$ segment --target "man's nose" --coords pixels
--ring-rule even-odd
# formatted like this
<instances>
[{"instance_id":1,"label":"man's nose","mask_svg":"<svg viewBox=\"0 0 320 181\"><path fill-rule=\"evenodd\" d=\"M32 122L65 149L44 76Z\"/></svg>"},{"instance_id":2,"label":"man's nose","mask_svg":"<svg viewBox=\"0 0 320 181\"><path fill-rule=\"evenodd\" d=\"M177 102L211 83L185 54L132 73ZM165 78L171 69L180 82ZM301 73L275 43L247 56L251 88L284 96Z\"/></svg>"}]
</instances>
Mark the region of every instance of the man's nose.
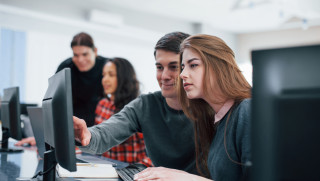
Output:
<instances>
[{"instance_id":1,"label":"man's nose","mask_svg":"<svg viewBox=\"0 0 320 181\"><path fill-rule=\"evenodd\" d=\"M165 68L162 73L162 79L170 79L171 77L171 72L167 69Z\"/></svg>"}]
</instances>

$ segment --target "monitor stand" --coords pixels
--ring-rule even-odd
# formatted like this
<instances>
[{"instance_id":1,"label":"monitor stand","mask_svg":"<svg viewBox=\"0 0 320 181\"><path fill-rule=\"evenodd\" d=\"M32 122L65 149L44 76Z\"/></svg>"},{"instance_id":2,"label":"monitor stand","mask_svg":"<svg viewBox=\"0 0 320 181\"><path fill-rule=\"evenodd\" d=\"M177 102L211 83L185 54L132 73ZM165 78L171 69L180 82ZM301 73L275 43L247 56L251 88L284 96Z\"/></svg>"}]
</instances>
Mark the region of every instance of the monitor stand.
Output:
<instances>
[{"instance_id":1,"label":"monitor stand","mask_svg":"<svg viewBox=\"0 0 320 181\"><path fill-rule=\"evenodd\" d=\"M49 150L44 153L44 157L43 162L40 163L41 159L39 162L37 170L34 176L36 178L28 178L22 177L16 178L16 181L60 181L65 180L60 178L59 178L56 173L56 166L57 164L55 154L55 150L53 149L51 150ZM41 168L39 167L44 166Z\"/></svg>"},{"instance_id":2,"label":"monitor stand","mask_svg":"<svg viewBox=\"0 0 320 181\"><path fill-rule=\"evenodd\" d=\"M10 132L6 129L3 129L2 127L2 141L0 142L1 144L0 152L12 153L16 153L23 152L23 149L13 148L8 148L8 144L9 140L8 142L10 136Z\"/></svg>"},{"instance_id":3,"label":"monitor stand","mask_svg":"<svg viewBox=\"0 0 320 181\"><path fill-rule=\"evenodd\" d=\"M48 181L55 181L56 177L56 166L57 164L55 155L55 151L56 150L53 149L49 150L44 153L44 157L43 174L43 180Z\"/></svg>"},{"instance_id":4,"label":"monitor stand","mask_svg":"<svg viewBox=\"0 0 320 181\"><path fill-rule=\"evenodd\" d=\"M42 176L43 180L46 181L55 181L56 179L56 166L57 164L55 155L55 151L54 149L50 149L44 153L43 166L43 170L35 174L34 178L36 178L40 176Z\"/></svg>"}]
</instances>

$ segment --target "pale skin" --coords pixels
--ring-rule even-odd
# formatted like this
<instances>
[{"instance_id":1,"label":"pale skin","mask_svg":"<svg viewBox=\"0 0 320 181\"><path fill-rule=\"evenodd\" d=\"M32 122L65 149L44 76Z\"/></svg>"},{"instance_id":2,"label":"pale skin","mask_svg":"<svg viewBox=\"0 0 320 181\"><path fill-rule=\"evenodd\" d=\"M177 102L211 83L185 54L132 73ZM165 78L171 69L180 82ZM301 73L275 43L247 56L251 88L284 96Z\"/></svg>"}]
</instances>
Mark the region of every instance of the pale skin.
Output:
<instances>
[{"instance_id":1,"label":"pale skin","mask_svg":"<svg viewBox=\"0 0 320 181\"><path fill-rule=\"evenodd\" d=\"M218 104L214 102L211 97L207 97L203 92L203 84L205 68L204 64L200 57L197 53L190 49L185 49L183 53L183 57L181 66L182 70L180 77L183 81L184 91L185 89L188 99L196 99L198 98L203 99L208 102L213 109L217 112L220 110L223 105L223 103ZM138 174L136 174L134 180L143 181L151 180L158 181L182 181L180 180L189 181L207 181L211 180L197 175L192 174L179 170L160 167L149 167L143 171ZM225 102L227 100L223 98L222 93L217 89L212 91L217 100ZM209 83L214 83L213 81Z\"/></svg>"},{"instance_id":2,"label":"pale skin","mask_svg":"<svg viewBox=\"0 0 320 181\"><path fill-rule=\"evenodd\" d=\"M141 181L146 181L150 180L155 181L200 181L210 181L210 180L203 177L198 176L187 172L175 169L166 168L162 167L148 167L148 168L138 174L135 175L134 180Z\"/></svg>"},{"instance_id":3,"label":"pale skin","mask_svg":"<svg viewBox=\"0 0 320 181\"><path fill-rule=\"evenodd\" d=\"M181 106L178 100L176 88L176 80L179 75L179 54L172 52L161 50L157 50L156 53L156 63L155 63L157 70L156 78L161 89L162 94L165 98L168 105L172 108L177 110L181 110ZM138 175L136 175L136 179L145 180L191 180L197 180L201 179L206 180L206 179L195 175L189 174L186 172L179 170L160 167L149 167ZM75 136L78 141L84 146L90 144L91 134L87 128L84 120L74 117L74 124ZM162 174L164 172L167 174Z\"/></svg>"},{"instance_id":4,"label":"pale skin","mask_svg":"<svg viewBox=\"0 0 320 181\"><path fill-rule=\"evenodd\" d=\"M72 46L73 54L72 60L73 62L81 72L86 72L90 70L95 64L95 59L97 55L97 48L92 49L92 48L85 46Z\"/></svg>"},{"instance_id":5,"label":"pale skin","mask_svg":"<svg viewBox=\"0 0 320 181\"><path fill-rule=\"evenodd\" d=\"M211 86L214 89L210 91L213 93L209 96L206 96L203 92L203 86L202 88L204 77L205 67L203 62L200 57L194 50L186 48L183 53L183 57L181 65L182 71L180 75L180 77L183 81L184 91L185 89L188 99L194 99L199 98L204 100L213 108L215 112L219 112L219 111L223 105L227 100L227 99L216 85L215 80L216 79L213 73L211 71L211 76L209 77L213 77L213 81L210 82ZM216 102L220 102L221 103L216 103Z\"/></svg>"},{"instance_id":6,"label":"pale skin","mask_svg":"<svg viewBox=\"0 0 320 181\"><path fill-rule=\"evenodd\" d=\"M179 75L179 55L173 52L161 50L156 50L156 63L155 63L157 70L156 77L159 85L161 89L162 94L165 98L168 105L172 108L176 110L181 110L181 106L178 100L177 93L175 87L176 83L176 79ZM75 139L79 142L84 146L87 146L90 142L91 134L86 125L85 121L81 119L74 116L73 119L74 123Z\"/></svg>"},{"instance_id":7,"label":"pale skin","mask_svg":"<svg viewBox=\"0 0 320 181\"><path fill-rule=\"evenodd\" d=\"M168 105L172 108L176 110L180 110L182 109L180 104L178 100L178 96L176 90L176 79L178 78L179 74L179 69L178 71L179 65L179 54L177 54L173 52L162 50L157 50L156 53L155 60L156 58L156 63L155 63L157 71L156 76L159 85L161 89L162 94L165 98Z\"/></svg>"},{"instance_id":8,"label":"pale skin","mask_svg":"<svg viewBox=\"0 0 320 181\"><path fill-rule=\"evenodd\" d=\"M34 137L27 137L29 138L25 138L16 143L15 142L15 146L21 146L25 144L30 144L28 145L35 146L36 144L36 142Z\"/></svg>"},{"instance_id":9,"label":"pale skin","mask_svg":"<svg viewBox=\"0 0 320 181\"><path fill-rule=\"evenodd\" d=\"M136 174L134 179L136 180L143 181L151 180L160 181L164 181L168 180L173 181L182 181L180 180L189 181L208 181L209 179L192 174L191 174L187 172L175 169L166 168L162 167L149 167L143 171L138 174ZM189 70L189 69L193 69L194 73L193 78L196 78L194 79L187 79L190 80L189 85L188 85L191 91L187 94L188 98L201 96L202 94L202 90L200 89L202 84L203 74L204 69L203 66L201 59L191 59L196 57L192 57L188 64L186 68ZM200 74L201 76L198 75Z\"/></svg>"}]
</instances>

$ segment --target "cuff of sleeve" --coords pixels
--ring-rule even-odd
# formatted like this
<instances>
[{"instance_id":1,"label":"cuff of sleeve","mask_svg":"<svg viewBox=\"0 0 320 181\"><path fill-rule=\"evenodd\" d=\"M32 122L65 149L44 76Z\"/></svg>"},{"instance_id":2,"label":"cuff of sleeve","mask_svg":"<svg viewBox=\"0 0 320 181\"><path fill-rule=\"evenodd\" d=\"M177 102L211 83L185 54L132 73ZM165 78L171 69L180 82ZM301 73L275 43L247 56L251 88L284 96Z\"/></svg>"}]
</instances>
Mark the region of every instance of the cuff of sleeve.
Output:
<instances>
[{"instance_id":1,"label":"cuff of sleeve","mask_svg":"<svg viewBox=\"0 0 320 181\"><path fill-rule=\"evenodd\" d=\"M89 129L91 128L87 129L89 130L91 134L91 138L89 144L86 146L82 146L82 145L81 143L76 141L76 145L81 149L79 150L86 152L93 153L96 151L91 149L91 148L95 148L95 147L91 145L94 145L93 140L94 132Z\"/></svg>"}]
</instances>

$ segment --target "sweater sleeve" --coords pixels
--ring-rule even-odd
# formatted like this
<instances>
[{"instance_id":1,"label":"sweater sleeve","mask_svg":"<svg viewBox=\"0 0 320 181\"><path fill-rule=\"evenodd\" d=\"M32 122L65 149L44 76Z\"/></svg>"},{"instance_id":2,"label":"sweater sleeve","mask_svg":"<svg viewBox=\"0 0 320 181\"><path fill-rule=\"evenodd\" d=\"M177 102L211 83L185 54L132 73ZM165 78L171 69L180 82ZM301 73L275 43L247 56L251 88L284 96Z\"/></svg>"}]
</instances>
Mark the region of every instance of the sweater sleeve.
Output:
<instances>
[{"instance_id":1,"label":"sweater sleeve","mask_svg":"<svg viewBox=\"0 0 320 181\"><path fill-rule=\"evenodd\" d=\"M244 164L242 171L245 176L246 172L246 165L247 167L251 160L251 104L250 100L246 100L241 103L241 105L239 111L239 117L237 129L237 134L238 150L240 150L241 160L240 160L242 164Z\"/></svg>"},{"instance_id":2,"label":"sweater sleeve","mask_svg":"<svg viewBox=\"0 0 320 181\"><path fill-rule=\"evenodd\" d=\"M143 105L143 101L141 97L138 97L123 108L119 113L115 114L108 119L108 121L105 121L98 125L88 128L92 136L89 145L85 147L79 147L82 151L91 153L96 154L101 154L108 150L114 146L121 143L131 136L134 132L140 132L141 130L139 122L141 116L144 109Z\"/></svg>"}]
</instances>

